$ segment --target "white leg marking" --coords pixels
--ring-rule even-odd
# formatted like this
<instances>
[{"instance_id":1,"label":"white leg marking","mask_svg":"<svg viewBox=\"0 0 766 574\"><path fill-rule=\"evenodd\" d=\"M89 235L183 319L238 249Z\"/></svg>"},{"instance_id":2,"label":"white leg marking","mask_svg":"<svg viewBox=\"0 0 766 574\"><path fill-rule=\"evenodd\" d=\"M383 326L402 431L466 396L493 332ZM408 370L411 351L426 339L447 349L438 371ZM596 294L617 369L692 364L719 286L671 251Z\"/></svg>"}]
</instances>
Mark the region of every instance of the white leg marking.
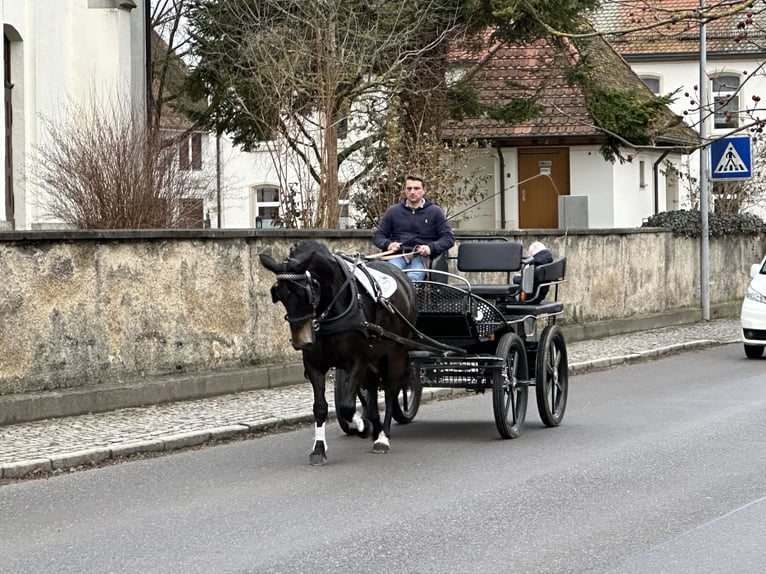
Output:
<instances>
[{"instance_id":1,"label":"white leg marking","mask_svg":"<svg viewBox=\"0 0 766 574\"><path fill-rule=\"evenodd\" d=\"M325 437L325 425L319 426L315 424L315 432L314 443L312 449L316 447L317 442L323 442L325 445L325 453L327 450L327 443Z\"/></svg>"},{"instance_id":2,"label":"white leg marking","mask_svg":"<svg viewBox=\"0 0 766 574\"><path fill-rule=\"evenodd\" d=\"M390 446L389 440L385 433L381 432L375 442L377 444L381 444L386 446Z\"/></svg>"},{"instance_id":3,"label":"white leg marking","mask_svg":"<svg viewBox=\"0 0 766 574\"><path fill-rule=\"evenodd\" d=\"M352 424L356 426L359 433L362 433L364 430L364 422L363 418L359 412L355 412L352 418Z\"/></svg>"}]
</instances>

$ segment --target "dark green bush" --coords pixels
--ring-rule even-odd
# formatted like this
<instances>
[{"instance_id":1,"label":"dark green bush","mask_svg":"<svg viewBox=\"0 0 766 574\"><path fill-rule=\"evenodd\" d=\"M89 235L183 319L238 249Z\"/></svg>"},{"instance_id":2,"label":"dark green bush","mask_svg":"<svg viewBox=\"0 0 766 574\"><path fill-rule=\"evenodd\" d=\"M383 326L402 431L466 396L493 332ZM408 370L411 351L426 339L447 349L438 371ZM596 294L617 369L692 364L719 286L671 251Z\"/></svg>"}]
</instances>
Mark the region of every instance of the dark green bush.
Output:
<instances>
[{"instance_id":1,"label":"dark green bush","mask_svg":"<svg viewBox=\"0 0 766 574\"><path fill-rule=\"evenodd\" d=\"M714 237L719 237L737 235L756 235L766 232L766 223L758 216L751 214L720 214L712 212L708 216L709 236ZM659 213L650 217L643 223L641 227L656 227L667 228L673 231L674 235L688 237L701 237L701 215L699 210L678 210Z\"/></svg>"}]
</instances>

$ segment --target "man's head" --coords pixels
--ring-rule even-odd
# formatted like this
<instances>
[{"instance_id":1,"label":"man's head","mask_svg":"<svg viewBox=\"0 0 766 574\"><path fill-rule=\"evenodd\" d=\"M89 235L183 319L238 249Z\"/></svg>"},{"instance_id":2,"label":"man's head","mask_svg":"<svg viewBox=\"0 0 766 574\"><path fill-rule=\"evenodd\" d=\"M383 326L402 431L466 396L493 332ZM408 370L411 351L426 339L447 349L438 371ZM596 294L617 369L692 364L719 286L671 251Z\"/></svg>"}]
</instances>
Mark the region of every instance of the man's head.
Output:
<instances>
[{"instance_id":1,"label":"man's head","mask_svg":"<svg viewBox=\"0 0 766 574\"><path fill-rule=\"evenodd\" d=\"M426 192L426 184L421 176L413 174L408 174L405 178L403 187L403 191L409 205L415 207L420 204L421 201Z\"/></svg>"}]
</instances>

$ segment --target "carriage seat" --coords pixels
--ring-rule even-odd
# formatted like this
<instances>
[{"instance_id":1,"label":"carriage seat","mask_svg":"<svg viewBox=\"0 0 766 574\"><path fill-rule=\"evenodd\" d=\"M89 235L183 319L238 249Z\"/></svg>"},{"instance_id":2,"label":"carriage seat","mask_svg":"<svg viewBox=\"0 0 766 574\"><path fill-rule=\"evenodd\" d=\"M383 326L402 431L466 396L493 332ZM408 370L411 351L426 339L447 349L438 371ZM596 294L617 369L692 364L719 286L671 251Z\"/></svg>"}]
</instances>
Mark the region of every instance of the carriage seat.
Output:
<instances>
[{"instance_id":1,"label":"carriage seat","mask_svg":"<svg viewBox=\"0 0 766 574\"><path fill-rule=\"evenodd\" d=\"M459 271L472 272L506 272L506 282L497 284L471 284L471 292L486 299L514 298L520 293L521 287L511 281L511 274L520 270L522 266L523 245L518 242L475 242L461 243L458 248L457 267Z\"/></svg>"},{"instance_id":2,"label":"carriage seat","mask_svg":"<svg viewBox=\"0 0 766 574\"><path fill-rule=\"evenodd\" d=\"M442 272L448 272L448 251L441 253L435 257L430 259L429 269ZM448 283L448 276L440 273L427 273L426 278L431 281L441 283Z\"/></svg>"},{"instance_id":3,"label":"carriage seat","mask_svg":"<svg viewBox=\"0 0 766 574\"><path fill-rule=\"evenodd\" d=\"M524 303L531 305L541 303L546 297L551 286L556 285L564 280L566 269L566 256L549 263L536 266L525 267L521 276L514 277L514 281L519 283L521 287L520 300Z\"/></svg>"}]
</instances>

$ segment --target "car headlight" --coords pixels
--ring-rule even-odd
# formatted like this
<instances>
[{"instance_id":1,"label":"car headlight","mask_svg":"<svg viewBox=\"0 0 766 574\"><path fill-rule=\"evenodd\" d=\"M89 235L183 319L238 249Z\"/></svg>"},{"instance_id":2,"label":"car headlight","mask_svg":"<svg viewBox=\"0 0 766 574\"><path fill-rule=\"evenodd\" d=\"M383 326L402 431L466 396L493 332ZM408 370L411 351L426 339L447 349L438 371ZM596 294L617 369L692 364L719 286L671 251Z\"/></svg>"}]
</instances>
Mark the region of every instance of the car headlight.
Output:
<instances>
[{"instance_id":1,"label":"car headlight","mask_svg":"<svg viewBox=\"0 0 766 574\"><path fill-rule=\"evenodd\" d=\"M766 303L766 297L750 286L748 286L746 293L746 298L755 301L759 303Z\"/></svg>"}]
</instances>

